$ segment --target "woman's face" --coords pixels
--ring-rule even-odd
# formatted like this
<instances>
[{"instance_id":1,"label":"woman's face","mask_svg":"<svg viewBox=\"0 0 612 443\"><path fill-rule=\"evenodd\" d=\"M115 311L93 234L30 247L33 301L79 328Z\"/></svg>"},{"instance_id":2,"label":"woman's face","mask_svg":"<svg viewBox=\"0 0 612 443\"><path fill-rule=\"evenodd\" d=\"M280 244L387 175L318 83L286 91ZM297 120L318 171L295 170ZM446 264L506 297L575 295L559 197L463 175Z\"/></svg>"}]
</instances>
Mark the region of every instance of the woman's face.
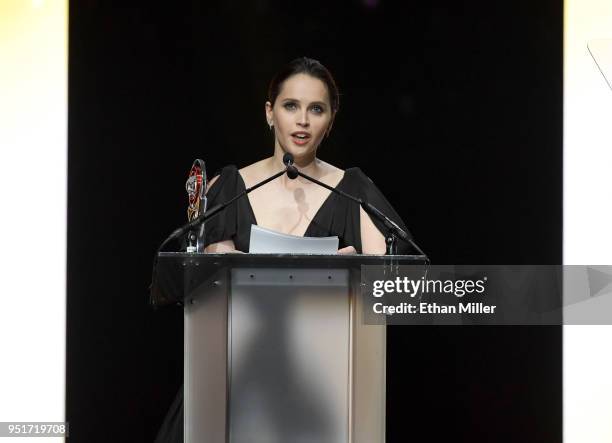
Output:
<instances>
[{"instance_id":1,"label":"woman's face","mask_svg":"<svg viewBox=\"0 0 612 443\"><path fill-rule=\"evenodd\" d=\"M273 124L275 133L276 145L284 151L293 154L296 159L314 157L317 148L327 132L331 127L333 116L328 92L324 83L320 80L306 74L296 74L285 80L273 107L270 102L266 102L266 114L268 122Z\"/></svg>"}]
</instances>

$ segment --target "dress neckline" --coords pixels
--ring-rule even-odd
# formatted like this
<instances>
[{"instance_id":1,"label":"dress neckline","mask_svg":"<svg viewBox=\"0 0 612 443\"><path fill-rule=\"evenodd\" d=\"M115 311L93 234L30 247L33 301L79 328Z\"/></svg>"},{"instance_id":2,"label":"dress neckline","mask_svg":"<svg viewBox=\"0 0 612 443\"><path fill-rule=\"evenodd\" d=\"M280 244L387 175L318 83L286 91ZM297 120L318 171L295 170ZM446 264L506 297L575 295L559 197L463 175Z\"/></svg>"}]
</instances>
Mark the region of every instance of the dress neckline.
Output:
<instances>
[{"instance_id":1,"label":"dress neckline","mask_svg":"<svg viewBox=\"0 0 612 443\"><path fill-rule=\"evenodd\" d=\"M317 210L314 215L311 219L304 233L301 237L307 237L310 230L317 217L321 213L322 209L326 206L331 199L333 195L337 195L334 192L330 191L329 195L325 199ZM260 226L257 221L255 214L248 195L245 196L247 203L248 207L250 211L252 219L255 225ZM343 171L345 172L340 180L333 189L338 189L344 182L348 172L350 168ZM236 171L240 179L242 186L242 191L246 190L246 184L238 168Z\"/></svg>"}]
</instances>

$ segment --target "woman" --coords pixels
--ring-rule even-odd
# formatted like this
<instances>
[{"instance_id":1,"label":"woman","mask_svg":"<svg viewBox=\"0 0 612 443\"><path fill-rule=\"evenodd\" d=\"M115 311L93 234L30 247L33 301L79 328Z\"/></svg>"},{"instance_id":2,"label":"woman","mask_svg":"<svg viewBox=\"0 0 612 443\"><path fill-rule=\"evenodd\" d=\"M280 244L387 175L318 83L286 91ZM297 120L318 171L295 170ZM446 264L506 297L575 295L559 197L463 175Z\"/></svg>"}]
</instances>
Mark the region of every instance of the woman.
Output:
<instances>
[{"instance_id":1,"label":"woman","mask_svg":"<svg viewBox=\"0 0 612 443\"><path fill-rule=\"evenodd\" d=\"M207 193L209 207L225 202L251 186L284 169L283 156L288 152L294 156L295 166L303 173L347 193L367 200L406 230L405 225L374 184L357 168L342 170L316 158L321 143L330 133L339 105L339 93L333 77L319 61L303 57L292 61L275 76L270 85L265 110L267 122L274 135L274 151L272 156L239 170L234 166L226 167L210 181ZM257 189L228 207L221 214L206 223L206 253L248 252L251 226L254 224L287 234L302 236L338 236L340 243L339 253L385 254L386 248L383 225L372 221L359 205L301 177L293 180L284 175ZM169 411L155 442L183 442L183 395L182 388ZM409 246L399 242L398 253L408 252Z\"/></svg>"},{"instance_id":2,"label":"woman","mask_svg":"<svg viewBox=\"0 0 612 443\"><path fill-rule=\"evenodd\" d=\"M331 73L318 61L304 57L292 61L274 77L270 85L265 110L267 122L274 135L274 151L272 156L239 170L232 166L226 167L210 182L208 192L209 207L228 200L245 189L284 169L282 159L286 152L293 154L297 168L302 172L326 184L367 200L407 230L399 217L371 181L357 168L342 170L317 158L317 152L323 140L330 134L339 105L339 92ZM249 193L248 198L240 200L221 215L207 223L207 252L248 251L250 228L254 224L287 234L316 237L333 235L339 237L341 247L338 252L342 254L360 253L369 254L385 254L386 248L382 225L374 221L357 205L302 177L292 180L285 175ZM398 245L400 253L408 245Z\"/></svg>"}]
</instances>

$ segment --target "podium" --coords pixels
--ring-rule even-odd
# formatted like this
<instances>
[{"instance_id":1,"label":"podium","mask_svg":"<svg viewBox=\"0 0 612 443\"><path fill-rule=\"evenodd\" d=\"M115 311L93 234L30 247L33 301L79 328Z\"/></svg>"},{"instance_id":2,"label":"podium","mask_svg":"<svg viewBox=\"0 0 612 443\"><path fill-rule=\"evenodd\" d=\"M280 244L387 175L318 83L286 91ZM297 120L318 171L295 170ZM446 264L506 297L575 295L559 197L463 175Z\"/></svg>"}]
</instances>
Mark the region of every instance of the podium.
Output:
<instances>
[{"instance_id":1,"label":"podium","mask_svg":"<svg viewBox=\"0 0 612 443\"><path fill-rule=\"evenodd\" d=\"M155 305L180 304L184 305L184 422L185 442L226 443L381 443L385 441L385 388L386 326L363 324L360 291L362 266L425 264L425 256L311 255L267 254L210 254L160 253L152 289L152 300Z\"/></svg>"}]
</instances>

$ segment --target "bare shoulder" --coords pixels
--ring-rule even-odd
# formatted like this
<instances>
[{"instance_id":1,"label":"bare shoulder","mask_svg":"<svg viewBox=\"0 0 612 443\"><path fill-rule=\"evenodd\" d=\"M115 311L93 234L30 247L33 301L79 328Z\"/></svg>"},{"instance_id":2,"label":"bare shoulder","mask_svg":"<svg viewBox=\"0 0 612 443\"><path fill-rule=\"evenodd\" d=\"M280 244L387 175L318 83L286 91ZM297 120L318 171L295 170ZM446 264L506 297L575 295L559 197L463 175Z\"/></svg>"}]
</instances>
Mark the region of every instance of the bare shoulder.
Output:
<instances>
[{"instance_id":1,"label":"bare shoulder","mask_svg":"<svg viewBox=\"0 0 612 443\"><path fill-rule=\"evenodd\" d=\"M209 180L208 181L206 185L205 194L208 193L209 189L213 186L215 182L219 179L220 175L217 175L215 176Z\"/></svg>"},{"instance_id":2,"label":"bare shoulder","mask_svg":"<svg viewBox=\"0 0 612 443\"><path fill-rule=\"evenodd\" d=\"M321 178L326 182L331 183L337 183L343 178L345 171L342 169L318 159L320 168L323 173Z\"/></svg>"},{"instance_id":3,"label":"bare shoulder","mask_svg":"<svg viewBox=\"0 0 612 443\"><path fill-rule=\"evenodd\" d=\"M243 179L247 187L262 180L266 178L267 165L268 159L264 159L259 161L238 170Z\"/></svg>"}]
</instances>

